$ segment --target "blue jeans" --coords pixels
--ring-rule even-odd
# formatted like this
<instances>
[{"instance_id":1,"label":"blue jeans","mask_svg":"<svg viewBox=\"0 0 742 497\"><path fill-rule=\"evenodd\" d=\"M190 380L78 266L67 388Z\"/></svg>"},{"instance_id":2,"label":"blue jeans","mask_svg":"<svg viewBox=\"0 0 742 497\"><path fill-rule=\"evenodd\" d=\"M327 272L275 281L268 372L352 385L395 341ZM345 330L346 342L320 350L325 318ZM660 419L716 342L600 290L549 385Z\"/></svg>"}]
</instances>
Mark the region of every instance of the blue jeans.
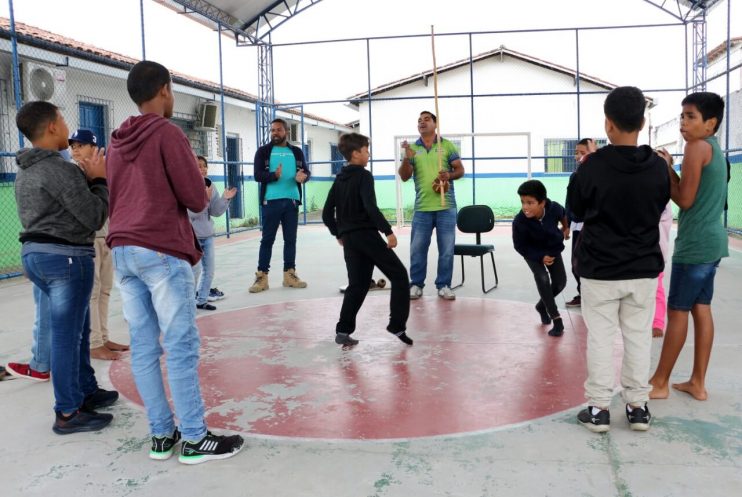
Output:
<instances>
[{"instance_id":1,"label":"blue jeans","mask_svg":"<svg viewBox=\"0 0 742 497\"><path fill-rule=\"evenodd\" d=\"M49 299L43 291L35 284L33 286L33 294L35 305L35 319L33 329L32 359L28 362L31 369L41 372L49 372L51 367L51 334L50 311Z\"/></svg>"},{"instance_id":2,"label":"blue jeans","mask_svg":"<svg viewBox=\"0 0 742 497\"><path fill-rule=\"evenodd\" d=\"M282 228L284 243L284 272L290 269L295 269L296 245L298 222L298 202L290 199L278 199L267 201L262 207L262 235L259 252L258 271L269 272L273 244L280 224Z\"/></svg>"},{"instance_id":3,"label":"blue jeans","mask_svg":"<svg viewBox=\"0 0 742 497\"><path fill-rule=\"evenodd\" d=\"M25 273L48 299L48 312L51 334L51 376L55 397L55 411L69 413L78 409L82 404L85 396L95 392L98 387L94 371L90 364L89 347L90 324L89 315L89 302L92 290L94 274L94 262L91 256L70 256L35 252L24 255L22 260ZM44 345L43 332L38 337L38 345L43 349Z\"/></svg>"},{"instance_id":4,"label":"blue jeans","mask_svg":"<svg viewBox=\"0 0 742 497\"><path fill-rule=\"evenodd\" d=\"M164 387L160 361L164 348L168 373L168 381L176 413L184 439L191 441L200 440L205 434L204 407L200 391L198 370L200 338L195 323L195 288L192 269L187 261L137 246L121 246L113 248L115 279L121 295L124 316L130 328L132 372L147 413L152 436L172 436L175 426Z\"/></svg>"},{"instance_id":5,"label":"blue jeans","mask_svg":"<svg viewBox=\"0 0 742 497\"><path fill-rule=\"evenodd\" d=\"M194 281L198 283L198 289L196 295L197 304L203 304L207 303L215 272L214 247L214 237L199 239L199 242L203 251L203 256L197 265L193 267Z\"/></svg>"},{"instance_id":6,"label":"blue jeans","mask_svg":"<svg viewBox=\"0 0 742 497\"><path fill-rule=\"evenodd\" d=\"M438 252L437 276L435 282L436 288L450 287L452 278L454 261L454 252L457 212L455 208L445 210L428 212L417 211L413 214L410 251L410 284L423 288L427 272L428 252L434 227L436 232Z\"/></svg>"}]
</instances>

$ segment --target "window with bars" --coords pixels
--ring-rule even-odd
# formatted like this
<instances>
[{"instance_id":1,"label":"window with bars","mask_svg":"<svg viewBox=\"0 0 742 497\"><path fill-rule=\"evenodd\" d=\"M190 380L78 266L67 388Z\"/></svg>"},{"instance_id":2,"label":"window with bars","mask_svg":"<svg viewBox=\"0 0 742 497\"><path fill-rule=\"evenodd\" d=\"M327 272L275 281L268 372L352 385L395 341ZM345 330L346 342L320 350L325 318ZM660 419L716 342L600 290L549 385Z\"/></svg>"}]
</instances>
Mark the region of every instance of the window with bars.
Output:
<instances>
[{"instance_id":1,"label":"window with bars","mask_svg":"<svg viewBox=\"0 0 742 497\"><path fill-rule=\"evenodd\" d=\"M184 132L190 143L192 150L198 155L207 156L208 152L207 142L205 133L194 128L196 119L195 115L179 113L175 113L171 119L171 122L179 127Z\"/></svg>"},{"instance_id":2,"label":"window with bars","mask_svg":"<svg viewBox=\"0 0 742 497\"><path fill-rule=\"evenodd\" d=\"M545 172L550 173L558 173L573 172L576 168L576 162L574 156L576 146L580 139L548 138L544 140ZM604 139L595 139L595 143L599 148L603 146L608 142Z\"/></svg>"}]
</instances>

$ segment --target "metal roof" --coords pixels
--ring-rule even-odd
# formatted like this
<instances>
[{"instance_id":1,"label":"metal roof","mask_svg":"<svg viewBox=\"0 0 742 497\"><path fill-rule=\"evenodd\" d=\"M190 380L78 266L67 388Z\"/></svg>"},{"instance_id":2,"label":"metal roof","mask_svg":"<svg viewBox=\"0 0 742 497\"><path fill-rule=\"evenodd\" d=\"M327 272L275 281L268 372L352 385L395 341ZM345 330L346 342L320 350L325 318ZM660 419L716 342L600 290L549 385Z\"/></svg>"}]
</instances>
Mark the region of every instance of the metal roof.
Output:
<instances>
[{"instance_id":1,"label":"metal roof","mask_svg":"<svg viewBox=\"0 0 742 497\"><path fill-rule=\"evenodd\" d=\"M302 11L320 2L321 0L172 0L153 0L184 14L199 14L193 18L200 22L208 24L216 30L220 24L223 29L234 32L239 41L248 44L266 44L271 31Z\"/></svg>"},{"instance_id":2,"label":"metal roof","mask_svg":"<svg viewBox=\"0 0 742 497\"><path fill-rule=\"evenodd\" d=\"M193 14L193 19L215 29L219 28L233 32L239 43L244 44L257 45L270 43L270 32L294 16L321 1L317 0L152 0L184 14ZM643 0L683 22L687 22L716 6L722 0Z\"/></svg>"}]
</instances>

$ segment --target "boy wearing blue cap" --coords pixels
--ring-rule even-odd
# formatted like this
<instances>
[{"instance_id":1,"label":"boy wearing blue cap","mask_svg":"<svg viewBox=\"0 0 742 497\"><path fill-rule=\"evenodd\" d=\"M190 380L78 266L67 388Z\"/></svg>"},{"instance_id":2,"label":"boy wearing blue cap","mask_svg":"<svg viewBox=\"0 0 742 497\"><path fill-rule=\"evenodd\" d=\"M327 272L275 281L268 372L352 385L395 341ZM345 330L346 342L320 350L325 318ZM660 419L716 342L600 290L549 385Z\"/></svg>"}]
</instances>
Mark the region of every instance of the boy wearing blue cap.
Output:
<instances>
[{"instance_id":1,"label":"boy wearing blue cap","mask_svg":"<svg viewBox=\"0 0 742 497\"><path fill-rule=\"evenodd\" d=\"M94 245L95 249L95 266L94 283L90 303L90 357L102 360L115 360L119 358L120 352L129 350L129 346L110 341L108 335L108 311L110 294L113 284L113 269L111 251L104 242L108 232L108 219L104 226L96 232ZM72 159L79 164L83 161L91 158L98 145L97 137L93 132L87 129L77 129L68 140L72 154Z\"/></svg>"}]
</instances>

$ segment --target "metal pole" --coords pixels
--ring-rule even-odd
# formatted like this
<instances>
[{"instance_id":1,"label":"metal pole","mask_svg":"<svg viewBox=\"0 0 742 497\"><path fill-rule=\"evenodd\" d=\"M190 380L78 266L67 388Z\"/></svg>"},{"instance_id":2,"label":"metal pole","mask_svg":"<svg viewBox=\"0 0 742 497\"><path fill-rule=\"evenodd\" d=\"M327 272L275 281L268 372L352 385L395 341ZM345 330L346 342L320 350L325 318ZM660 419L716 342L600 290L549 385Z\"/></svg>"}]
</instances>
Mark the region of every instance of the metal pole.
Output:
<instances>
[{"instance_id":1,"label":"metal pole","mask_svg":"<svg viewBox=\"0 0 742 497\"><path fill-rule=\"evenodd\" d=\"M142 60L146 60L145 32L145 28L144 21L145 18L144 13L144 0L140 0L140 11L141 33L142 56Z\"/></svg>"},{"instance_id":2,"label":"metal pole","mask_svg":"<svg viewBox=\"0 0 742 497\"><path fill-rule=\"evenodd\" d=\"M220 98L221 122L221 130L220 128L222 155L223 160L224 186L225 191L229 187L228 180L228 171L226 137L225 108L224 95L223 72L222 34L222 24L218 23L217 27L219 60ZM227 238L230 238L230 212L228 208L226 219L226 228ZM242 195L243 191L243 185L241 185L238 194Z\"/></svg>"},{"instance_id":3,"label":"metal pole","mask_svg":"<svg viewBox=\"0 0 742 497\"><path fill-rule=\"evenodd\" d=\"M304 106L303 104L300 106L301 118L300 124L301 128L301 143L302 153L304 153L306 139L305 132L305 123ZM307 223L307 202L306 187L306 183L302 183L301 187L302 189L302 198L304 199L303 206L303 224L306 225ZM305 159L305 167L309 168L308 167L308 159L305 154L304 161Z\"/></svg>"},{"instance_id":4,"label":"metal pole","mask_svg":"<svg viewBox=\"0 0 742 497\"><path fill-rule=\"evenodd\" d=\"M470 88L470 95L471 133L475 133L475 118L474 95L473 61L472 36L470 32L468 36L469 40L469 66ZM475 142L474 136L471 137L472 175L472 204L476 205L476 165Z\"/></svg>"},{"instance_id":5,"label":"metal pole","mask_svg":"<svg viewBox=\"0 0 742 497\"><path fill-rule=\"evenodd\" d=\"M725 136L725 147L726 151L725 156L728 162L729 159L730 139L730 126L731 108L730 91L731 49L731 30L730 26L731 14L731 0L727 0L727 29L726 52L726 113ZM727 193L727 209L724 210L723 217L724 227L728 228L728 190Z\"/></svg>"},{"instance_id":6,"label":"metal pole","mask_svg":"<svg viewBox=\"0 0 742 497\"><path fill-rule=\"evenodd\" d=\"M14 85L14 94L16 110L19 110L22 105L22 100L21 96L19 64L17 44L17 34L15 29L14 12L13 0L9 0L9 11L12 51L12 58L13 62L12 67L12 74ZM18 132L19 148L24 148L24 137L20 129Z\"/></svg>"},{"instance_id":7,"label":"metal pole","mask_svg":"<svg viewBox=\"0 0 742 497\"><path fill-rule=\"evenodd\" d=\"M367 37L366 42L367 72L367 84L368 92L367 99L368 105L369 127L369 139L372 144L373 142L373 135L372 116L371 89L371 73L370 50L370 41ZM372 159L370 162L370 171L373 175L374 166L374 162Z\"/></svg>"},{"instance_id":8,"label":"metal pole","mask_svg":"<svg viewBox=\"0 0 742 497\"><path fill-rule=\"evenodd\" d=\"M684 27L685 31L685 80L686 96L689 92L689 73L688 60L689 56L688 49L688 23L686 22Z\"/></svg>"},{"instance_id":9,"label":"metal pole","mask_svg":"<svg viewBox=\"0 0 742 497\"><path fill-rule=\"evenodd\" d=\"M579 44L579 29L575 29L576 55L576 73L575 77L576 83L577 111L577 134L578 140L581 139L581 122L580 101L581 103L580 94L580 67Z\"/></svg>"}]
</instances>

